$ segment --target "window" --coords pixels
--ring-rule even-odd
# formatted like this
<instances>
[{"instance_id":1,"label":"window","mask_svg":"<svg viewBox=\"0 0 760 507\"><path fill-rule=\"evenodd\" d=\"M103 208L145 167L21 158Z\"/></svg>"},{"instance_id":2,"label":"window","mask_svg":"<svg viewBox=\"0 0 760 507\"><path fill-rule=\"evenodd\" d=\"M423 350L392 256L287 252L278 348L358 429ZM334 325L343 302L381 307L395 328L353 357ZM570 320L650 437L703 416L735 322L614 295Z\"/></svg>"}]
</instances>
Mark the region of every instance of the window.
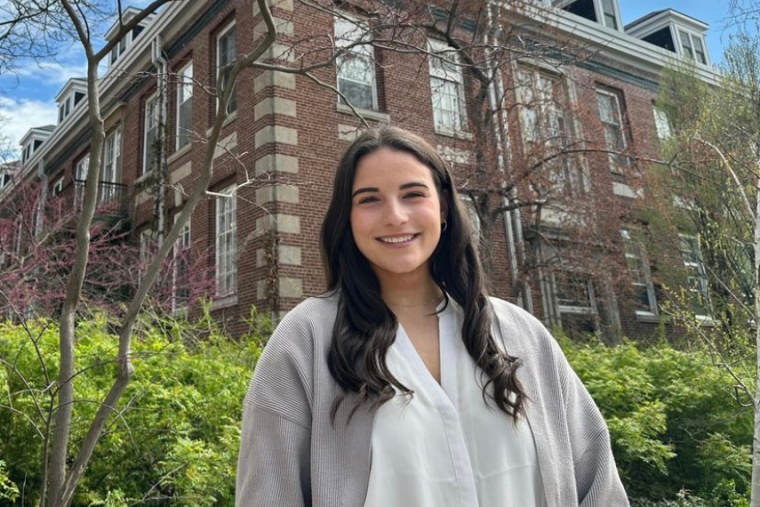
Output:
<instances>
[{"instance_id":1,"label":"window","mask_svg":"<svg viewBox=\"0 0 760 507\"><path fill-rule=\"evenodd\" d=\"M112 202L118 195L118 189L117 185L120 178L121 148L121 131L118 129L108 135L105 142L104 157L100 187L100 203Z\"/></svg>"},{"instance_id":2,"label":"window","mask_svg":"<svg viewBox=\"0 0 760 507\"><path fill-rule=\"evenodd\" d=\"M644 245L633 238L629 230L623 229L621 233L625 258L635 297L635 305L636 313L642 315L657 315L657 308L655 294L645 250Z\"/></svg>"},{"instance_id":3,"label":"window","mask_svg":"<svg viewBox=\"0 0 760 507\"><path fill-rule=\"evenodd\" d=\"M611 171L621 173L622 169L628 165L628 161L625 155L627 145L625 135L622 118L621 100L619 94L613 91L604 89L597 89L597 95L600 118L603 126L606 149L610 151L609 155L610 167Z\"/></svg>"},{"instance_id":4,"label":"window","mask_svg":"<svg viewBox=\"0 0 760 507\"><path fill-rule=\"evenodd\" d=\"M221 191L221 195L216 198L216 288L217 296L222 297L234 294L237 288L236 229L236 186L234 185Z\"/></svg>"},{"instance_id":5,"label":"window","mask_svg":"<svg viewBox=\"0 0 760 507\"><path fill-rule=\"evenodd\" d=\"M672 131L668 117L664 110L661 109L656 106L653 106L653 111L655 124L658 137L661 140L669 139L672 135Z\"/></svg>"},{"instance_id":6,"label":"window","mask_svg":"<svg viewBox=\"0 0 760 507\"><path fill-rule=\"evenodd\" d=\"M618 25L617 16L615 5L615 0L601 0L603 14L604 24L606 27L611 28L615 30L619 29Z\"/></svg>"},{"instance_id":7,"label":"window","mask_svg":"<svg viewBox=\"0 0 760 507\"><path fill-rule=\"evenodd\" d=\"M0 173L0 189L2 189L9 185L11 180L11 175L7 173Z\"/></svg>"},{"instance_id":8,"label":"window","mask_svg":"<svg viewBox=\"0 0 760 507\"><path fill-rule=\"evenodd\" d=\"M678 31L682 49L682 53L689 58L698 62L706 65L707 63L703 40L701 36L679 29Z\"/></svg>"},{"instance_id":9,"label":"window","mask_svg":"<svg viewBox=\"0 0 760 507\"><path fill-rule=\"evenodd\" d=\"M157 150L156 143L158 136L158 131L160 118L159 101L159 95L154 95L145 102L144 136L143 157L143 164L142 175L152 171L157 160L157 155L160 150Z\"/></svg>"},{"instance_id":10,"label":"window","mask_svg":"<svg viewBox=\"0 0 760 507\"><path fill-rule=\"evenodd\" d=\"M176 137L177 141L176 148L178 150L191 143L192 123L192 111L193 79L193 64L190 62L178 72L177 95L177 104Z\"/></svg>"},{"instance_id":11,"label":"window","mask_svg":"<svg viewBox=\"0 0 760 507\"><path fill-rule=\"evenodd\" d=\"M692 310L696 316L704 318L709 317L710 311L709 284L698 240L695 236L680 234L680 250L687 273L687 287L690 305Z\"/></svg>"},{"instance_id":12,"label":"window","mask_svg":"<svg viewBox=\"0 0 760 507\"><path fill-rule=\"evenodd\" d=\"M70 111L70 104L71 100L69 96L59 105L59 124L69 115Z\"/></svg>"},{"instance_id":13,"label":"window","mask_svg":"<svg viewBox=\"0 0 760 507\"><path fill-rule=\"evenodd\" d=\"M436 132L456 132L463 129L465 117L464 79L457 52L443 43L435 40L431 40L427 42L430 50L430 89L433 100L433 121Z\"/></svg>"},{"instance_id":14,"label":"window","mask_svg":"<svg viewBox=\"0 0 760 507\"><path fill-rule=\"evenodd\" d=\"M338 49L349 48L336 59L337 69L337 86L343 97L339 97L340 103L350 102L354 107L371 110L377 110L377 95L374 62L374 51L371 42L368 24L352 17L346 15L335 18L335 44ZM351 46L360 42L366 42L366 44Z\"/></svg>"},{"instance_id":15,"label":"window","mask_svg":"<svg viewBox=\"0 0 760 507\"><path fill-rule=\"evenodd\" d=\"M53 196L57 196L62 193L63 190L64 178L65 177L61 176L53 183L52 188L52 194Z\"/></svg>"},{"instance_id":16,"label":"window","mask_svg":"<svg viewBox=\"0 0 760 507\"><path fill-rule=\"evenodd\" d=\"M189 262L191 239L191 225L189 220L181 231L174 248L173 255L174 259L172 275L172 309L175 311L188 305L190 301L190 289L189 285L190 279L189 266ZM177 213L174 218L175 224L180 214L181 213Z\"/></svg>"},{"instance_id":17,"label":"window","mask_svg":"<svg viewBox=\"0 0 760 507\"><path fill-rule=\"evenodd\" d=\"M516 74L516 94L519 105L519 116L527 152L534 159L550 159L545 163L555 190L575 194L585 193L590 188L590 181L583 166L577 158L569 154L561 154L567 148L573 136L573 123L567 112L566 106L569 100L566 88L559 76L531 68L519 68Z\"/></svg>"},{"instance_id":18,"label":"window","mask_svg":"<svg viewBox=\"0 0 760 507\"><path fill-rule=\"evenodd\" d=\"M555 277L556 286L555 291L557 307L560 317L562 328L572 336L591 333L595 332L597 328L598 314L593 282L585 275L580 273L566 271L558 273Z\"/></svg>"},{"instance_id":19,"label":"window","mask_svg":"<svg viewBox=\"0 0 760 507\"><path fill-rule=\"evenodd\" d=\"M75 179L74 183L75 189L75 209L79 210L83 206L85 187L89 166L89 154L87 154L77 163L75 171Z\"/></svg>"},{"instance_id":20,"label":"window","mask_svg":"<svg viewBox=\"0 0 760 507\"><path fill-rule=\"evenodd\" d=\"M226 84L230 69L221 70L226 66L234 62L236 58L235 31L235 26L232 24L223 30L217 37L217 42L216 46L217 52L217 73L223 72L222 87ZM236 110L236 93L233 87L227 106L227 114L230 114Z\"/></svg>"}]
</instances>

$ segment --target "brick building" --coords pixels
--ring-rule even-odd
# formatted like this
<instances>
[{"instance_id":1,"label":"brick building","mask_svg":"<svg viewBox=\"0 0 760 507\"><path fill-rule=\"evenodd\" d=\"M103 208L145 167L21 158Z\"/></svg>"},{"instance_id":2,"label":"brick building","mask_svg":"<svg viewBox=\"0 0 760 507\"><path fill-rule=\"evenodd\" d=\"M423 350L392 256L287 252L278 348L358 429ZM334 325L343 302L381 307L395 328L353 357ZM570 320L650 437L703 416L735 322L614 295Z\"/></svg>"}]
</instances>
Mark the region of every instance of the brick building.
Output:
<instances>
[{"instance_id":1,"label":"brick building","mask_svg":"<svg viewBox=\"0 0 760 507\"><path fill-rule=\"evenodd\" d=\"M644 190L637 158L657 158L658 138L668 136L668 121L654 106L659 74L673 58L692 58L699 78L717 84L704 40L707 25L670 9L658 11L624 26L616 0L555 0L539 17L525 12L527 38L536 40L545 22L558 46L584 48L560 69L554 59L538 60L533 53L499 68L500 96L504 109L499 151L507 161L524 156L541 136L596 138L601 149L589 150L568 164L551 167L544 179L577 202L594 196L612 249L600 243L601 265L629 267L624 284L594 269L564 265L559 251L572 249L575 242L562 232L563 207L519 206L496 216L487 253L493 293L518 302L550 324L580 330L606 329L636 337L654 332L659 322L658 287L652 278L644 246L625 222ZM431 36L419 52L392 50L380 43L353 46L332 64L314 69L312 76L249 67L240 74L214 156L214 174L207 197L198 206L178 242L206 256L214 283L212 312L237 330L253 305L280 313L324 288L318 236L338 158L364 124L345 102L348 98L369 125L387 122L418 132L433 142L458 171L477 158L470 70L461 62L466 54ZM99 187L100 216L127 218L133 241L147 248L159 230L165 232L182 208L203 164L207 135L216 113L215 85L219 69L252 50L266 29L256 2L238 0L174 1L130 32L112 51L100 87L107 136ZM68 199L75 210L89 163L86 81L73 77L58 94L58 125L30 130L22 141L21 176L41 179L50 198ZM318 59L327 39L335 50L358 40L355 31L372 22L371 1L359 2L363 8L315 9L293 0L280 0L271 7L280 37L261 60L295 69ZM684 265L694 279L700 277L700 256L687 236L681 238ZM12 198L14 186L0 175L0 200ZM522 186L502 198L520 200ZM504 164L505 181L518 165ZM178 283L178 307L186 297ZM176 277L191 276L180 265ZM343 97L319 82L336 87ZM435 54L451 54L437 61Z\"/></svg>"}]
</instances>

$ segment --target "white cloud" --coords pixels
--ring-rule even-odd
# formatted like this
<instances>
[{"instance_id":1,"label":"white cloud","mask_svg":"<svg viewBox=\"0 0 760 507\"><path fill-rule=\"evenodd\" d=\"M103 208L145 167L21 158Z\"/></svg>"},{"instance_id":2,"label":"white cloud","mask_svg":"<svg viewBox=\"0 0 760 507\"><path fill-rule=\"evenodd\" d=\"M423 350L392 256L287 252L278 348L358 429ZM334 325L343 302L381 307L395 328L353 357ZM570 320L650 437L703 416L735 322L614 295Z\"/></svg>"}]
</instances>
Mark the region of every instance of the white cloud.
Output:
<instances>
[{"instance_id":1,"label":"white cloud","mask_svg":"<svg viewBox=\"0 0 760 507\"><path fill-rule=\"evenodd\" d=\"M61 88L73 77L85 77L87 69L86 62L59 63L52 61L47 62L33 63L16 70L19 81L28 82L31 80L39 82L45 85L55 85Z\"/></svg>"},{"instance_id":2,"label":"white cloud","mask_svg":"<svg viewBox=\"0 0 760 507\"><path fill-rule=\"evenodd\" d=\"M57 106L54 100L42 101L23 99L6 98L0 97L0 131L0 135L9 137L14 148L18 149L18 143L30 128L53 124L57 122Z\"/></svg>"}]
</instances>

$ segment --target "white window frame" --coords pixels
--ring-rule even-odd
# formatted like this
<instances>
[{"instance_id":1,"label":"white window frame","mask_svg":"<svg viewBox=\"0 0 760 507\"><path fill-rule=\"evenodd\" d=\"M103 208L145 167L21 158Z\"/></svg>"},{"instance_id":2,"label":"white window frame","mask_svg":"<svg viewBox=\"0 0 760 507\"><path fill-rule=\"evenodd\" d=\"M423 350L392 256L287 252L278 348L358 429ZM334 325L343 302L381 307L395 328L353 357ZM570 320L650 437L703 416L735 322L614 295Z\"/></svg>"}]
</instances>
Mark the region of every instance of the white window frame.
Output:
<instances>
[{"instance_id":1,"label":"white window frame","mask_svg":"<svg viewBox=\"0 0 760 507\"><path fill-rule=\"evenodd\" d=\"M236 209L236 196L237 186L234 184L218 192L215 209L215 261L216 283L216 296L220 298L234 295L237 291L237 242Z\"/></svg>"},{"instance_id":2,"label":"white window frame","mask_svg":"<svg viewBox=\"0 0 760 507\"><path fill-rule=\"evenodd\" d=\"M73 186L74 184L75 202L75 209L79 210L82 207L85 193L87 176L89 171L89 152L79 160L76 165Z\"/></svg>"},{"instance_id":3,"label":"white window frame","mask_svg":"<svg viewBox=\"0 0 760 507\"><path fill-rule=\"evenodd\" d=\"M656 130L658 138L662 141L669 139L672 135L672 130L669 119L665 111L653 104L653 113Z\"/></svg>"},{"instance_id":4,"label":"white window frame","mask_svg":"<svg viewBox=\"0 0 760 507\"><path fill-rule=\"evenodd\" d=\"M160 112L160 107L159 94L156 93L146 99L144 106L143 141L143 153L142 168L141 175L147 174L153 170L153 145L159 134ZM149 141L149 131L154 131L153 141Z\"/></svg>"},{"instance_id":5,"label":"white window frame","mask_svg":"<svg viewBox=\"0 0 760 507\"><path fill-rule=\"evenodd\" d=\"M121 129L117 128L107 136L104 145L104 154L103 163L99 185L99 202L104 203L111 202L118 197L118 191L115 184L119 183L120 179L122 140Z\"/></svg>"},{"instance_id":6,"label":"white window frame","mask_svg":"<svg viewBox=\"0 0 760 507\"><path fill-rule=\"evenodd\" d=\"M621 229L620 231L623 243L623 249L630 278L637 298L640 291L646 291L648 303L648 310L636 310L636 316L658 316L658 309L655 292L645 248L643 244L632 237L631 232L627 229Z\"/></svg>"},{"instance_id":7,"label":"white window frame","mask_svg":"<svg viewBox=\"0 0 760 507\"><path fill-rule=\"evenodd\" d=\"M433 104L433 123L436 132L453 133L463 131L467 122L467 106L464 87L464 76L458 52L443 42L433 39L428 39L428 49L430 53L428 60L430 71L430 93ZM445 94L456 102L452 108L445 109L440 106L445 103ZM447 125L442 119L448 115L451 119L451 124ZM454 94L447 93L447 87L454 87Z\"/></svg>"},{"instance_id":8,"label":"white window frame","mask_svg":"<svg viewBox=\"0 0 760 507\"><path fill-rule=\"evenodd\" d=\"M177 311L185 308L189 301L181 301L177 291L186 289L178 287L178 283L180 275L179 270L181 262L187 263L184 268L188 271L185 275L189 280L189 259L180 257L180 254L187 254L191 245L191 218L182 228L173 248L172 279L172 290L171 297L172 311ZM175 225L181 213L181 209L173 216Z\"/></svg>"},{"instance_id":9,"label":"white window frame","mask_svg":"<svg viewBox=\"0 0 760 507\"><path fill-rule=\"evenodd\" d=\"M610 170L615 173L622 174L628 165L628 159L624 152L628 150L628 142L621 101L621 94L617 91L597 86L596 91L599 117L602 124L606 148L611 151L621 151L622 153L609 153L608 157L610 164ZM613 110L611 112L615 118L604 118L601 96L610 97L614 100ZM610 128L615 128L618 133L618 140L611 139Z\"/></svg>"},{"instance_id":10,"label":"white window frame","mask_svg":"<svg viewBox=\"0 0 760 507\"><path fill-rule=\"evenodd\" d=\"M192 123L193 85L193 63L191 60L177 72L177 104L176 108L177 112L175 127L176 133L176 150L178 151L184 147L191 144ZM190 116L186 123L191 127L188 129L183 129L183 111ZM187 104L189 107L182 108Z\"/></svg>"},{"instance_id":11,"label":"white window frame","mask_svg":"<svg viewBox=\"0 0 760 507\"><path fill-rule=\"evenodd\" d=\"M52 193L53 197L57 196L61 194L63 190L64 179L63 175L57 179L55 181L52 186Z\"/></svg>"},{"instance_id":12,"label":"white window frame","mask_svg":"<svg viewBox=\"0 0 760 507\"><path fill-rule=\"evenodd\" d=\"M613 30L620 31L620 22L621 18L618 5L616 0L597 0L598 2L600 16L602 25ZM612 17L613 26L610 26L609 17ZM609 7L613 10L611 12L605 7Z\"/></svg>"},{"instance_id":13,"label":"white window frame","mask_svg":"<svg viewBox=\"0 0 760 507\"><path fill-rule=\"evenodd\" d=\"M231 63L237 59L237 34L235 30L236 25L234 20L217 33L215 41L216 55L216 75L218 80L222 67ZM228 62L222 62L221 55L222 57L221 45L222 39L229 35L230 32L233 32L233 59ZM234 85L227 106L227 115L234 113L237 109L236 92L236 85ZM217 111L219 106L219 98L217 98Z\"/></svg>"},{"instance_id":14,"label":"white window frame","mask_svg":"<svg viewBox=\"0 0 760 507\"><path fill-rule=\"evenodd\" d=\"M378 111L377 84L377 79L375 66L374 49L369 40L366 40L367 44L354 46L347 50L347 55L338 57L336 61L336 83L338 90L345 94L341 85L343 81L371 87L371 103L369 109L363 104L351 104L358 109ZM346 13L342 13L334 18L334 29L335 43L337 50L365 40L370 32L368 22L364 20ZM367 75L364 81L356 79L341 70L349 68L343 64L352 60L365 62L367 70ZM339 104L344 103L344 99L339 94L338 99Z\"/></svg>"},{"instance_id":15,"label":"white window frame","mask_svg":"<svg viewBox=\"0 0 760 507\"><path fill-rule=\"evenodd\" d=\"M68 94L64 100L63 100L59 106L59 125L69 116L71 109L72 96Z\"/></svg>"},{"instance_id":16,"label":"white window frame","mask_svg":"<svg viewBox=\"0 0 760 507\"><path fill-rule=\"evenodd\" d=\"M687 273L686 288L690 295L692 305L695 309L699 306L703 313L695 312L696 318L700 320L711 320L711 304L709 288L709 282L705 268L701 250L697 236L686 234L679 234L680 243L679 248ZM695 301L701 303L697 305Z\"/></svg>"},{"instance_id":17,"label":"white window frame","mask_svg":"<svg viewBox=\"0 0 760 507\"><path fill-rule=\"evenodd\" d=\"M680 49L680 54L692 60L697 63L704 65L708 65L708 58L705 41L702 36L680 26L675 27L676 36L675 38Z\"/></svg>"}]
</instances>

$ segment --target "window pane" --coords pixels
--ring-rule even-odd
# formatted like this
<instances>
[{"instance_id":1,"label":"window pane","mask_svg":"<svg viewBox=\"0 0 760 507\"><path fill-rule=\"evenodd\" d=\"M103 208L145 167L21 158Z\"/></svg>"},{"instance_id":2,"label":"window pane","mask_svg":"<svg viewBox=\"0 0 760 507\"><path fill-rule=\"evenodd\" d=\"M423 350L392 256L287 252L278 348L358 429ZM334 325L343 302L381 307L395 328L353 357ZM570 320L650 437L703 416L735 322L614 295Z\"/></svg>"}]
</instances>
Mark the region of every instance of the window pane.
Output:
<instances>
[{"instance_id":1,"label":"window pane","mask_svg":"<svg viewBox=\"0 0 760 507\"><path fill-rule=\"evenodd\" d=\"M692 39L697 61L703 64L707 64L704 48L701 37L695 35Z\"/></svg>"},{"instance_id":2,"label":"window pane","mask_svg":"<svg viewBox=\"0 0 760 507\"><path fill-rule=\"evenodd\" d=\"M372 86L370 85L345 79L338 79L339 89L350 103L355 107L365 109L373 109L373 94ZM343 98L341 96L341 102L343 102Z\"/></svg>"},{"instance_id":3,"label":"window pane","mask_svg":"<svg viewBox=\"0 0 760 507\"><path fill-rule=\"evenodd\" d=\"M218 57L217 55L218 70L233 62L236 58L235 39L235 28L233 27L218 38L217 47ZM235 90L233 87L227 106L227 113L230 114L236 110L236 95ZM224 77L222 81L223 88L227 80L229 70L228 68L224 73Z\"/></svg>"},{"instance_id":4,"label":"window pane","mask_svg":"<svg viewBox=\"0 0 760 507\"><path fill-rule=\"evenodd\" d=\"M684 54L694 60L694 56L693 49L691 43L689 34L683 30L679 30L679 35L681 42Z\"/></svg>"}]
</instances>

